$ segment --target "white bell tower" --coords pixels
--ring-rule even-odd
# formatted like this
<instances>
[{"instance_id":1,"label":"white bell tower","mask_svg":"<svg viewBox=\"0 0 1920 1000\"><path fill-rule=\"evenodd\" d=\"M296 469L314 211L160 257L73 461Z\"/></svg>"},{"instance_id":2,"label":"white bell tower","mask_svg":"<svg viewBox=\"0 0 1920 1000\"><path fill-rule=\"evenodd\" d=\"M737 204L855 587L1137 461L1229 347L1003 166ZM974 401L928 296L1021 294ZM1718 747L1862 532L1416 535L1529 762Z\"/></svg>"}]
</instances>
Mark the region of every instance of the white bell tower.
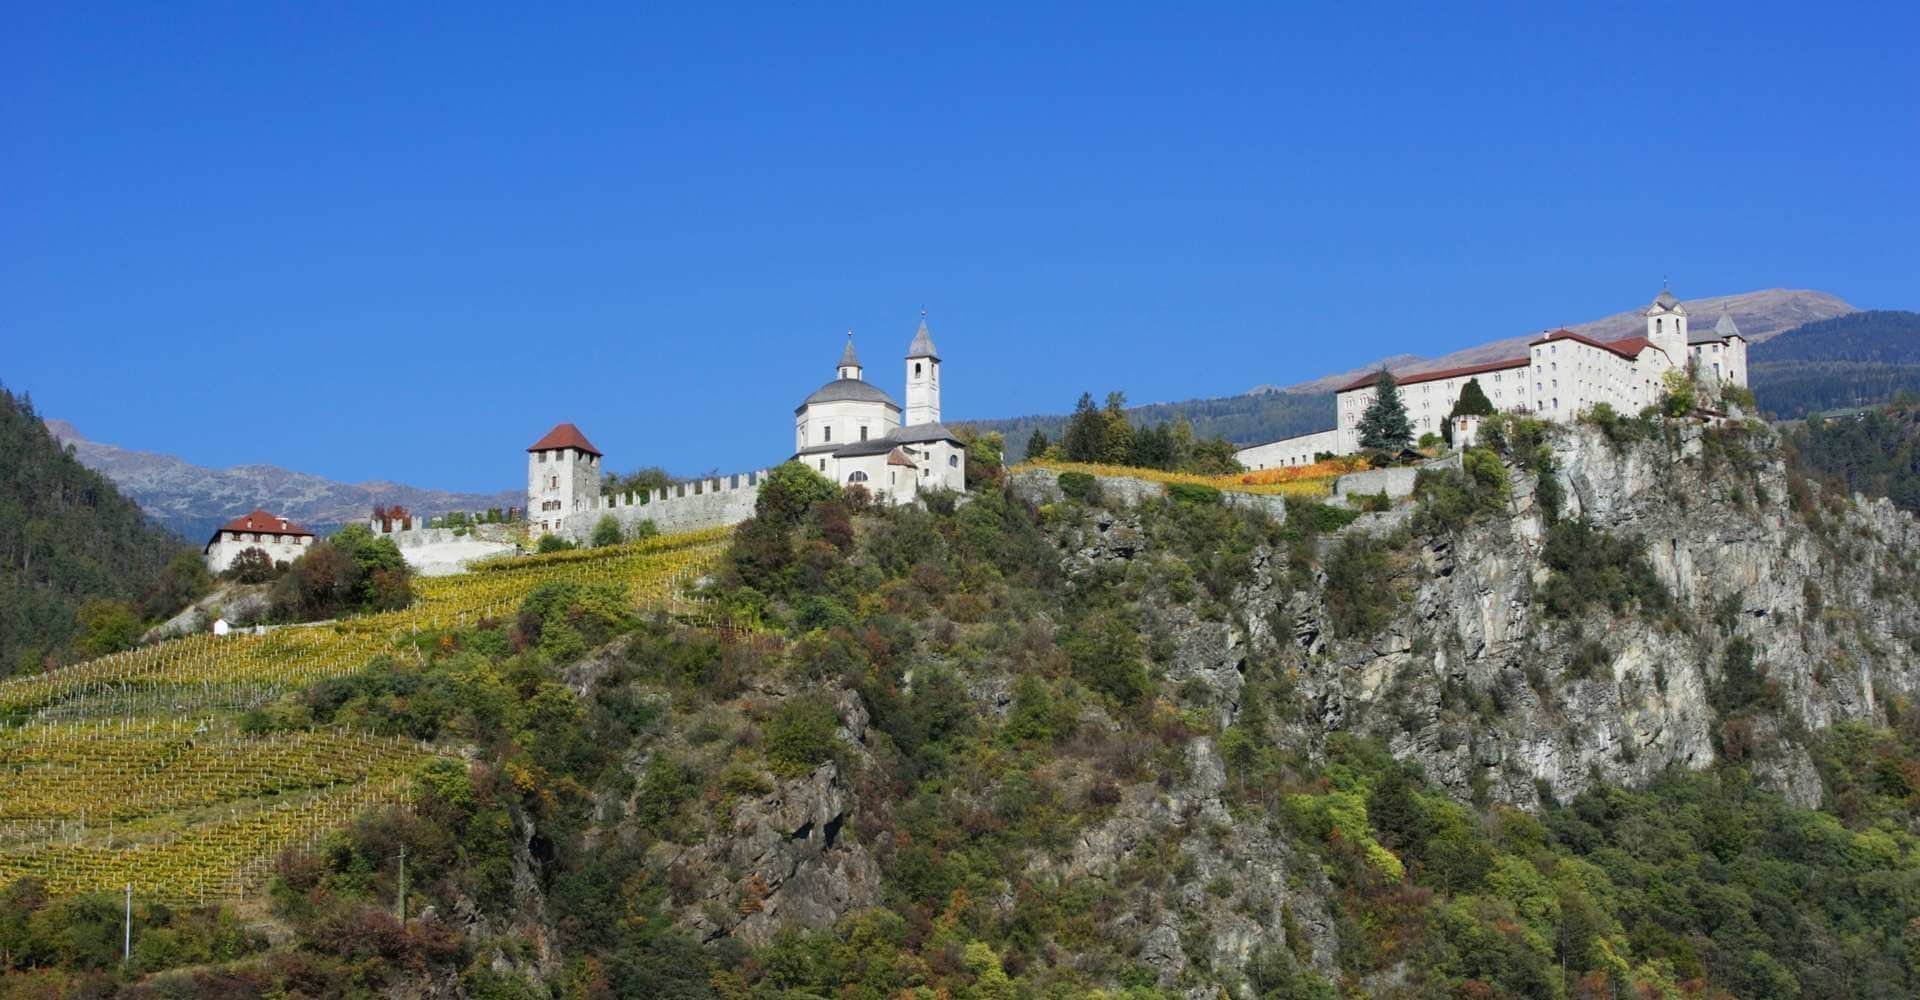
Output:
<instances>
[{"instance_id":1,"label":"white bell tower","mask_svg":"<svg viewBox=\"0 0 1920 1000\"><path fill-rule=\"evenodd\" d=\"M924 308L920 324L906 356L906 399L905 426L939 423L940 419L940 360L929 333Z\"/></svg>"},{"instance_id":2,"label":"white bell tower","mask_svg":"<svg viewBox=\"0 0 1920 1000\"><path fill-rule=\"evenodd\" d=\"M1684 307L1663 283L1663 288L1646 312L1646 339L1663 351L1675 366L1685 367L1688 357L1688 317Z\"/></svg>"}]
</instances>

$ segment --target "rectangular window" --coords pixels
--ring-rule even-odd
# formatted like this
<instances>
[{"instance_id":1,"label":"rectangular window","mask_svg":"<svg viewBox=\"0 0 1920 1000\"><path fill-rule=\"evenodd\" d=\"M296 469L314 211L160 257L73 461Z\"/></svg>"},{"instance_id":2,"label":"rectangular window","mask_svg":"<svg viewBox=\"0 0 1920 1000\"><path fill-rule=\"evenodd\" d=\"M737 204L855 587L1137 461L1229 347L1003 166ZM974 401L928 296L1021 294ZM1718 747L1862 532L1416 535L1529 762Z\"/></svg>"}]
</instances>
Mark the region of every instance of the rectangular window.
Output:
<instances>
[{"instance_id":1,"label":"rectangular window","mask_svg":"<svg viewBox=\"0 0 1920 1000\"><path fill-rule=\"evenodd\" d=\"M831 427L829 426L823 428L823 440L830 443L832 439L831 431Z\"/></svg>"},{"instance_id":2,"label":"rectangular window","mask_svg":"<svg viewBox=\"0 0 1920 1000\"><path fill-rule=\"evenodd\" d=\"M864 441L868 440L868 426L862 425L859 429L860 436L859 440Z\"/></svg>"}]
</instances>

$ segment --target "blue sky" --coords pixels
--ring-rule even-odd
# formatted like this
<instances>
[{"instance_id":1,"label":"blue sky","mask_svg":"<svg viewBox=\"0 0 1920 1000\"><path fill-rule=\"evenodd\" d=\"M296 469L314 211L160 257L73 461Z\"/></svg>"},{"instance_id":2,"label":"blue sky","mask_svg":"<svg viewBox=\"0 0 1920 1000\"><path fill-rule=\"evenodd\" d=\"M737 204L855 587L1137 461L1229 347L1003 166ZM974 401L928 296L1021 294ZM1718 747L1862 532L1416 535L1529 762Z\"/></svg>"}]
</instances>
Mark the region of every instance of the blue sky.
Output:
<instances>
[{"instance_id":1,"label":"blue sky","mask_svg":"<svg viewBox=\"0 0 1920 1000\"><path fill-rule=\"evenodd\" d=\"M874 380L898 393L900 357L924 306L946 360L948 419L1066 410L1082 390L1124 389L1137 402L1226 394L1311 377L1397 352L1431 354L1642 304L1667 274L1686 298L1777 286L1823 288L1863 307L1920 308L1920 85L1915 8L1688 4L1565 11L1466 5L1218 6L916 7L531 6L395 11L396 5L122 5L120 11L9 3L0 52L0 379L94 438L216 465L265 462L333 476L469 489L510 488L524 476L520 450L558 420L578 421L618 469L656 463L682 473L748 468L784 458L795 403L826 378L851 327Z\"/></svg>"}]
</instances>

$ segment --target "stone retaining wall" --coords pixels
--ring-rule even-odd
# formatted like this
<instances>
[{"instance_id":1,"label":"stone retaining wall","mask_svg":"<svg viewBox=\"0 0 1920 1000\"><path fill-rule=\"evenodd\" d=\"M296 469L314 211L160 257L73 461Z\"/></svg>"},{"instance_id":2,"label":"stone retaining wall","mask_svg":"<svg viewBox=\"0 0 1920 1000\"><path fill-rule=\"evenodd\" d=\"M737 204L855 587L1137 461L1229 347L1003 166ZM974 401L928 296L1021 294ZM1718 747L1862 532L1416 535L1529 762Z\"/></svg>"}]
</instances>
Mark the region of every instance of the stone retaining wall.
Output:
<instances>
[{"instance_id":1,"label":"stone retaining wall","mask_svg":"<svg viewBox=\"0 0 1920 1000\"><path fill-rule=\"evenodd\" d=\"M1372 496L1385 492L1389 499L1403 498L1411 495L1419 472L1424 469L1462 469L1461 455L1457 452L1416 466L1402 466L1351 473L1340 476L1334 483L1333 496L1337 499L1347 499L1351 504L1351 497L1358 495Z\"/></svg>"},{"instance_id":2,"label":"stone retaining wall","mask_svg":"<svg viewBox=\"0 0 1920 1000\"><path fill-rule=\"evenodd\" d=\"M1103 502L1123 506L1136 505L1145 500L1161 499L1167 495L1165 484L1139 478L1097 475L1092 477L1096 482ZM1052 469L1030 468L1014 473L1011 478L1014 494L1037 504L1057 502L1065 497L1058 484L1060 472ZM1287 516L1285 497L1278 495L1251 494L1221 491L1222 505L1260 511L1283 525Z\"/></svg>"}]
</instances>

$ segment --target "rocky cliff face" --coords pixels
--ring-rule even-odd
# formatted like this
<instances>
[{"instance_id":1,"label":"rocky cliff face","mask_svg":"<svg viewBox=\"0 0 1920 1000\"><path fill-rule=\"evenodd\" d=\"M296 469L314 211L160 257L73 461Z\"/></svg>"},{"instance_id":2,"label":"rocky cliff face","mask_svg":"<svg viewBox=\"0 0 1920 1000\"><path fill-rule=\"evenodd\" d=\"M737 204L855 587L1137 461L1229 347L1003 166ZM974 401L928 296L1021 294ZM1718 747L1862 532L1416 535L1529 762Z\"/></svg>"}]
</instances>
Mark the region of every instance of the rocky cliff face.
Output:
<instances>
[{"instance_id":1,"label":"rocky cliff face","mask_svg":"<svg viewBox=\"0 0 1920 1000\"><path fill-rule=\"evenodd\" d=\"M1084 931L1113 950L1050 951L1050 959L1100 982L1112 978L1116 954L1173 994L1211 998L1277 950L1299 967L1338 979L1351 925L1323 858L1299 842L1271 794L1248 786L1247 748L1315 761L1342 732L1373 738L1465 802L1537 808L1546 796L1566 801L1596 782L1642 785L1670 766L1697 769L1736 756L1764 783L1798 804L1818 805L1824 790L1807 748L1816 732L1843 720L1883 720L1889 696L1920 694L1920 525L1886 503L1832 496L1791 478L1766 432L1667 424L1619 444L1592 427L1556 429L1501 463L1502 498L1451 528L1437 528L1413 500L1333 529L1324 515L1298 511L1265 530L1224 594L1168 583L1201 567L1168 543L1181 519L1178 503L1152 491L1102 481L1095 499L1070 501L1047 475L1017 475L1012 495L1035 505L1065 592L1123 595L1156 675L1148 701L1125 716L1103 699L1079 701L1071 740L1031 759L1032 774L1058 803L1083 803L1057 841L1021 849L983 901L997 920L1012 921L1032 891L1100 898ZM646 809L654 760L677 755L696 774L736 773L669 837L652 842L645 865L667 889L674 921L708 946L766 947L783 927L831 928L868 907L895 905L904 841L894 822L913 796L960 802L953 812L992 829L1002 788L956 776L914 793L887 769L899 761L862 696L834 675L781 676L757 667L737 700L662 718L662 739L624 765L633 780L598 802L606 822L588 838L613 845L626 818ZM726 754L768 705L804 695L833 704L844 754L805 773L780 779ZM1643 600L1555 604L1554 532L1574 524L1630 553L1652 581ZM1009 723L1021 678L1018 657L993 654L952 666L967 707L991 732ZM1074 624L1071 598L998 634L1051 656ZM1341 559L1363 539L1376 577L1368 628L1356 630ZM1364 981L1370 993L1416 990L1421 970L1389 965ZM567 681L585 694L608 663L632 656L617 645L571 671ZM922 640L958 627L934 611L916 621Z\"/></svg>"},{"instance_id":2,"label":"rocky cliff face","mask_svg":"<svg viewBox=\"0 0 1920 1000\"><path fill-rule=\"evenodd\" d=\"M1671 764L1700 769L1730 750L1754 758L1760 774L1797 804L1818 805L1820 784L1795 734L1851 719L1877 720L1886 694L1920 691L1919 527L1887 501L1825 497L1793 482L1768 442L1692 426L1664 438L1615 445L1593 427L1560 431L1550 439L1552 475L1564 497L1561 519L1581 518L1614 537L1637 538L1673 606L1659 616L1595 611L1560 619L1536 598L1551 573L1542 558L1547 526L1535 474L1509 466L1512 488L1503 516L1482 517L1455 537L1409 537L1393 571L1399 611L1374 635L1331 639L1323 568L1309 590L1295 591L1274 571L1281 554L1261 552L1254 584L1242 589L1233 623L1193 621L1183 608L1160 609L1177 643L1168 679L1196 679L1216 690L1224 724L1232 724L1240 671L1248 655L1274 655L1296 674L1304 713L1276 738L1313 740L1343 729L1378 736L1458 793L1531 806L1543 793L1569 798L1597 780L1638 785ZM1747 713L1733 748L1717 744L1713 692L1726 683L1724 661L1737 642L1749 648L1767 691L1766 710ZM1093 544L1070 532L1069 568L1152 555L1130 516L1109 511L1093 515ZM1347 531L1405 532L1405 512L1362 519Z\"/></svg>"},{"instance_id":3,"label":"rocky cliff face","mask_svg":"<svg viewBox=\"0 0 1920 1000\"><path fill-rule=\"evenodd\" d=\"M1215 715L1220 732L1248 724L1240 709L1249 663L1264 659L1293 681L1297 712L1288 719L1253 720L1275 744L1316 751L1335 732L1375 736L1463 800L1537 807L1545 795L1567 800L1597 782L1642 786L1666 767L1704 768L1729 755L1749 761L1758 780L1797 804L1819 806L1823 788L1806 747L1811 733L1847 719L1882 722L1888 696L1920 694L1920 525L1885 501L1831 496L1791 479L1768 433L1670 426L1663 436L1618 445L1586 426L1552 432L1546 465L1506 463L1509 498L1456 533L1414 531L1412 509L1362 516L1342 533L1373 535L1387 552L1394 612L1368 634L1334 638L1327 564L1341 537L1321 537L1307 588L1283 551L1261 549L1228 614L1205 616L1164 596L1149 603L1142 630L1166 636L1163 680ZM1141 903L1112 928L1135 941L1166 984L1234 973L1262 946L1287 946L1318 970L1330 970L1337 938L1313 864L1299 865L1282 837L1234 821L1221 802L1224 772L1214 737L1194 738L1182 774L1130 789L1114 814L1082 835L1070 861L1042 867L1063 878L1107 878L1159 838L1182 840L1195 876ZM1580 519L1614 539L1636 539L1670 602L1664 609L1598 607L1558 616L1541 599L1553 572L1544 558L1550 523L1542 493L1558 494L1559 522ZM1122 502L1091 510L1059 533L1062 565L1082 582L1158 556L1141 513ZM1014 489L1038 502L1057 500L1053 485L1027 476ZM1233 881L1232 903L1208 899L1200 887L1221 876ZM1751 663L1754 680L1745 699L1735 699L1730 672ZM1543 490L1535 468L1547 468L1556 488ZM1193 927L1207 927L1202 948L1192 947Z\"/></svg>"}]
</instances>

